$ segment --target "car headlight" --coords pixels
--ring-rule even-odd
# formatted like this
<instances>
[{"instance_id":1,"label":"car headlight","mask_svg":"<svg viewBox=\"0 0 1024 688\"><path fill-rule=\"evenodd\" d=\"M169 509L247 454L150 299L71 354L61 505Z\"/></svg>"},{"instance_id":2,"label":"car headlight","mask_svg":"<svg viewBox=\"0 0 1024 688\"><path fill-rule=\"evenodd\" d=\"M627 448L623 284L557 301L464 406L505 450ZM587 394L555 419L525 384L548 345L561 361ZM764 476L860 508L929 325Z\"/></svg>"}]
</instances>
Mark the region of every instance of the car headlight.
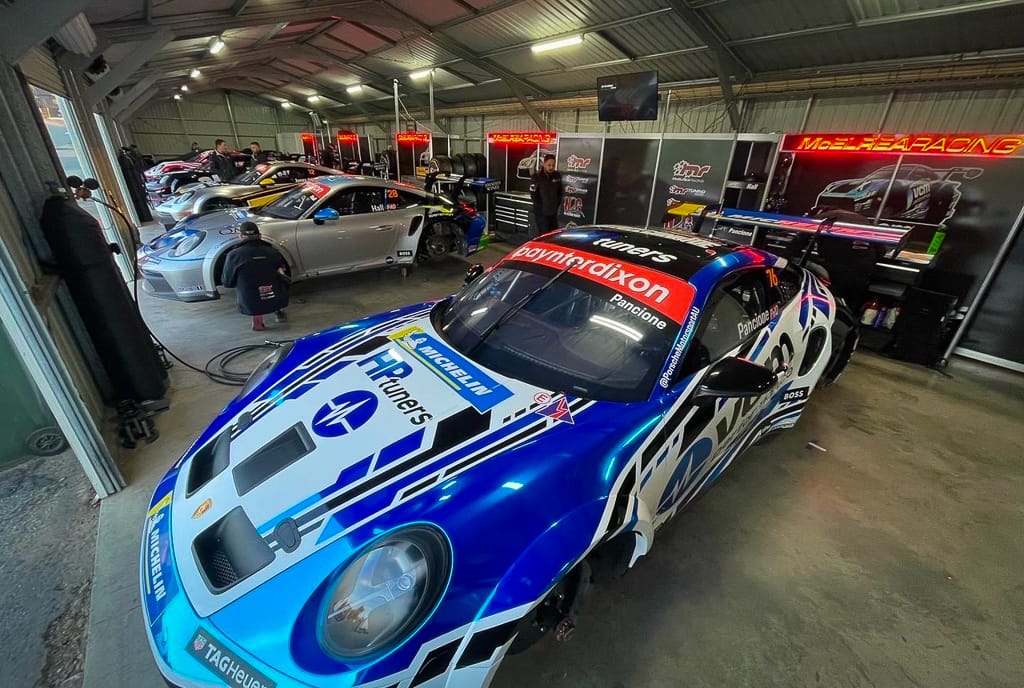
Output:
<instances>
[{"instance_id":1,"label":"car headlight","mask_svg":"<svg viewBox=\"0 0 1024 688\"><path fill-rule=\"evenodd\" d=\"M186 254L197 248L206 236L206 232L199 232L185 238L171 249L170 254L173 257L178 257Z\"/></svg>"},{"instance_id":2,"label":"car headlight","mask_svg":"<svg viewBox=\"0 0 1024 688\"><path fill-rule=\"evenodd\" d=\"M342 660L357 660L387 651L403 641L419 627L435 609L448 583L451 570L451 552L446 537L430 526L413 526L396 532L373 544L344 569L331 587L320 612L317 632L321 647L330 654Z\"/></svg>"},{"instance_id":3,"label":"car headlight","mask_svg":"<svg viewBox=\"0 0 1024 688\"><path fill-rule=\"evenodd\" d=\"M288 354L294 346L294 342L289 342L278 347L259 363L249 376L242 388L238 396L243 397L263 381L271 372Z\"/></svg>"}]
</instances>

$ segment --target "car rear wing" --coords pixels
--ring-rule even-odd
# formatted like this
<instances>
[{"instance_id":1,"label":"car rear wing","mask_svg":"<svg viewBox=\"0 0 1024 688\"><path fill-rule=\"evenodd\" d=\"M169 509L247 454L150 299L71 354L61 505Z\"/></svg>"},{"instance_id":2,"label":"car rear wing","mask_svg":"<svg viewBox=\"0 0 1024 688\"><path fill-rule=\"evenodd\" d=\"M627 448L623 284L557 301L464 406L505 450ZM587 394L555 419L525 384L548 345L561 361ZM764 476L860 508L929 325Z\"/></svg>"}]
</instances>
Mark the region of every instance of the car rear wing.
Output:
<instances>
[{"instance_id":1,"label":"car rear wing","mask_svg":"<svg viewBox=\"0 0 1024 688\"><path fill-rule=\"evenodd\" d=\"M501 189L501 180L485 177L470 177L463 175L447 175L436 172L430 172L425 176L424 190L430 192L438 192L442 185L448 185L451 193L456 196L465 188L493 192Z\"/></svg>"},{"instance_id":2,"label":"car rear wing","mask_svg":"<svg viewBox=\"0 0 1024 688\"><path fill-rule=\"evenodd\" d=\"M776 214L749 210L727 209L713 209L709 206L690 204L693 212L682 211L695 218L692 231L700 233L704 222L711 220L716 227L719 223L751 227L763 227L792 232L843 238L851 240L882 244L899 249L910 232L910 228L860 224L836 220L829 218L814 218Z\"/></svg>"}]
</instances>

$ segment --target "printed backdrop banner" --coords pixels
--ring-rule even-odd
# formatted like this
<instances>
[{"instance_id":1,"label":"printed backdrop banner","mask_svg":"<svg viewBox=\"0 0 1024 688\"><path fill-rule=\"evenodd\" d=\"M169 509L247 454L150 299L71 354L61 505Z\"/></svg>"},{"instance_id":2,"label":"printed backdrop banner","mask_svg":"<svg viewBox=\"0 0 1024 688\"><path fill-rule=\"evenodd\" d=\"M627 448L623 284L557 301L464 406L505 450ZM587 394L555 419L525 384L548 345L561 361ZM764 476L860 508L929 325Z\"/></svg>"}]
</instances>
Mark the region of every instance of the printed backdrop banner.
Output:
<instances>
[{"instance_id":1,"label":"printed backdrop banner","mask_svg":"<svg viewBox=\"0 0 1024 688\"><path fill-rule=\"evenodd\" d=\"M601 166L602 137L571 137L561 136L558 143L557 168L561 174L563 186L563 203L559 218L560 225L564 226L572 223L576 225L595 223L595 211L598 193L598 171Z\"/></svg>"},{"instance_id":2,"label":"printed backdrop banner","mask_svg":"<svg viewBox=\"0 0 1024 688\"><path fill-rule=\"evenodd\" d=\"M678 203L687 202L713 205L720 202L722 190L728 173L733 144L731 139L667 139L663 141L658 168L650 220L652 224L660 224L665 211L669 207Z\"/></svg>"},{"instance_id":3,"label":"printed backdrop banner","mask_svg":"<svg viewBox=\"0 0 1024 688\"><path fill-rule=\"evenodd\" d=\"M597 222L603 224L616 224L642 226L646 225L658 152L659 139L609 138L605 142L601 171L601 185L597 210Z\"/></svg>"}]
</instances>

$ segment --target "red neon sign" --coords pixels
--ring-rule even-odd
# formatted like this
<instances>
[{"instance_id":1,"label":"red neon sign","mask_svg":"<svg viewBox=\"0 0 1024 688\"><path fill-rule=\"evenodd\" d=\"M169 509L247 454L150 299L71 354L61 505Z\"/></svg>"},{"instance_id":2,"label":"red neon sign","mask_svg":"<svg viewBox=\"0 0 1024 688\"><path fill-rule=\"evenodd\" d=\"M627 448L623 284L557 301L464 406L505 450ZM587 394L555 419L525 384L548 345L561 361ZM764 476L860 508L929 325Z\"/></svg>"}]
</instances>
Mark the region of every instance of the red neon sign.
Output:
<instances>
[{"instance_id":1,"label":"red neon sign","mask_svg":"<svg viewBox=\"0 0 1024 688\"><path fill-rule=\"evenodd\" d=\"M889 153L894 154L985 156L1014 156L1024 145L1024 135L931 134L790 134L785 136L782 149L789 152Z\"/></svg>"},{"instance_id":2,"label":"red neon sign","mask_svg":"<svg viewBox=\"0 0 1024 688\"><path fill-rule=\"evenodd\" d=\"M346 132L339 132L337 135L337 142L340 144L356 144L358 141L358 135L354 133Z\"/></svg>"},{"instance_id":3,"label":"red neon sign","mask_svg":"<svg viewBox=\"0 0 1024 688\"><path fill-rule=\"evenodd\" d=\"M557 138L557 134L553 132L546 132L531 131L527 132L492 132L488 134L488 139L490 143L497 144L513 144L544 145L551 144L555 142Z\"/></svg>"},{"instance_id":4,"label":"red neon sign","mask_svg":"<svg viewBox=\"0 0 1024 688\"><path fill-rule=\"evenodd\" d=\"M425 144L429 142L430 138L430 134L426 132L403 132L396 135L397 142L400 144Z\"/></svg>"}]
</instances>

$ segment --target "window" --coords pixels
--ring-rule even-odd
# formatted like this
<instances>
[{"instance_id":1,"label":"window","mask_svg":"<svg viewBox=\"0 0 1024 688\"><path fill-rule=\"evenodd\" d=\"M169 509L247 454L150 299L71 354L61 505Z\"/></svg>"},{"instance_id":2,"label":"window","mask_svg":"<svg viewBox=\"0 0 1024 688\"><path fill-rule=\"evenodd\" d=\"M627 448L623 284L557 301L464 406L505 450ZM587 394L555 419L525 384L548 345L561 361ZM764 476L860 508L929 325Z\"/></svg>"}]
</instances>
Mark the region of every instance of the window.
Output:
<instances>
[{"instance_id":1,"label":"window","mask_svg":"<svg viewBox=\"0 0 1024 688\"><path fill-rule=\"evenodd\" d=\"M327 206L335 209L342 215L354 215L385 211L382 188L364 187L358 187L340 191L327 201Z\"/></svg>"},{"instance_id":2,"label":"window","mask_svg":"<svg viewBox=\"0 0 1024 688\"><path fill-rule=\"evenodd\" d=\"M755 336L776 316L781 305L781 296L779 290L769 284L773 281L767 269L759 268L746 271L720 285L709 299L696 334L689 345L684 365L680 366L673 383L718 360L742 343Z\"/></svg>"},{"instance_id":3,"label":"window","mask_svg":"<svg viewBox=\"0 0 1024 688\"><path fill-rule=\"evenodd\" d=\"M409 191L389 188L385 190L385 196L387 200L389 210L403 209L420 206L424 203L424 196Z\"/></svg>"},{"instance_id":4,"label":"window","mask_svg":"<svg viewBox=\"0 0 1024 688\"><path fill-rule=\"evenodd\" d=\"M769 269L769 282L773 281L772 274L773 272L780 306L792 300L800 291L802 285L803 275L800 269L790 265L781 269L775 268Z\"/></svg>"},{"instance_id":5,"label":"window","mask_svg":"<svg viewBox=\"0 0 1024 688\"><path fill-rule=\"evenodd\" d=\"M297 180L299 170L292 168L282 168L270 176L277 183L290 183Z\"/></svg>"}]
</instances>

